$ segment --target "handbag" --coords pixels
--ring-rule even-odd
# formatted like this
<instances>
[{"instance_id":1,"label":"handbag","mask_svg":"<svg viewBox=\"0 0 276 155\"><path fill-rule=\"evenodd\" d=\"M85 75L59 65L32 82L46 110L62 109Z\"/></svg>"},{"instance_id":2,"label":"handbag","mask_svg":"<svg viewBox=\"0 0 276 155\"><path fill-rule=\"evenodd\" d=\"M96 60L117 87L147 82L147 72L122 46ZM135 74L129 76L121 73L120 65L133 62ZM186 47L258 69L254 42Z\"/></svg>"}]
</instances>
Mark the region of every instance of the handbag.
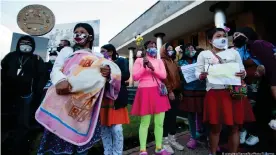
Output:
<instances>
[{"instance_id":1,"label":"handbag","mask_svg":"<svg viewBox=\"0 0 276 155\"><path fill-rule=\"evenodd\" d=\"M234 85L229 85L227 89L229 90L230 94L233 99L241 99L246 96L247 96L247 93L248 91L246 83L245 84L244 80L241 80L241 84L240 86ZM212 52L217 59L218 59L220 64L224 63L223 62L221 58L217 55Z\"/></svg>"},{"instance_id":2,"label":"handbag","mask_svg":"<svg viewBox=\"0 0 276 155\"><path fill-rule=\"evenodd\" d=\"M167 96L168 95L168 91L164 83L160 82L162 83L159 83L156 77L154 77L156 76L152 74L154 80L157 82L159 94L162 96Z\"/></svg>"}]
</instances>

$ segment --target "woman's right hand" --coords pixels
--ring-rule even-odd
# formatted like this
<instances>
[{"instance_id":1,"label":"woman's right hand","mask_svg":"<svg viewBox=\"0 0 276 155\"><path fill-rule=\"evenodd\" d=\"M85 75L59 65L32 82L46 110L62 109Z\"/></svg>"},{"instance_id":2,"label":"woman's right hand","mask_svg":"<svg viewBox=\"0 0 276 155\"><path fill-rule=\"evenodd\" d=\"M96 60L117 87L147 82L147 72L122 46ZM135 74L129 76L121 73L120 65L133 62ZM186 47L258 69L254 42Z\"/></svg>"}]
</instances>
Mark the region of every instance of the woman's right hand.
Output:
<instances>
[{"instance_id":1,"label":"woman's right hand","mask_svg":"<svg viewBox=\"0 0 276 155\"><path fill-rule=\"evenodd\" d=\"M199 76L200 81L201 80L205 80L207 78L208 72L202 72Z\"/></svg>"},{"instance_id":2,"label":"woman's right hand","mask_svg":"<svg viewBox=\"0 0 276 155\"><path fill-rule=\"evenodd\" d=\"M70 83L66 80L65 80L63 81L62 81L55 85L57 94L61 95L65 95L70 93L72 87L71 87Z\"/></svg>"}]
</instances>

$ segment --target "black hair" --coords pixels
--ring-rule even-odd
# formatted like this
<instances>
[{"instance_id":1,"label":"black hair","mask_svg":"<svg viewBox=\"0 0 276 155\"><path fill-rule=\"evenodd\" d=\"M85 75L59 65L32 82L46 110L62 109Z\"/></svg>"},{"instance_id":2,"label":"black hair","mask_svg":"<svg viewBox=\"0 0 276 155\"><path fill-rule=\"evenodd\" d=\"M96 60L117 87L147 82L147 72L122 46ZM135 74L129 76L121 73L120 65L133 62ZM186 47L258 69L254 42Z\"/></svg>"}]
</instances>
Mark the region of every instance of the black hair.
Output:
<instances>
[{"instance_id":1,"label":"black hair","mask_svg":"<svg viewBox=\"0 0 276 155\"><path fill-rule=\"evenodd\" d=\"M213 36L216 32L222 32L226 33L226 31L222 28L215 28L211 30L207 33L207 36L208 40L212 40Z\"/></svg>"},{"instance_id":2,"label":"black hair","mask_svg":"<svg viewBox=\"0 0 276 155\"><path fill-rule=\"evenodd\" d=\"M91 50L93 45L94 39L94 30L90 24L86 23L79 23L75 25L77 26L74 27L74 32L77 28L82 27L83 28L87 31L90 36L91 34L90 48Z\"/></svg>"},{"instance_id":3,"label":"black hair","mask_svg":"<svg viewBox=\"0 0 276 155\"><path fill-rule=\"evenodd\" d=\"M239 28L235 31L238 32L243 33L248 39L254 41L258 39L258 34L250 27L241 27L243 28Z\"/></svg>"},{"instance_id":4,"label":"black hair","mask_svg":"<svg viewBox=\"0 0 276 155\"><path fill-rule=\"evenodd\" d=\"M71 46L71 44L69 40L64 39L60 41L64 41L65 42L67 46Z\"/></svg>"},{"instance_id":5,"label":"black hair","mask_svg":"<svg viewBox=\"0 0 276 155\"><path fill-rule=\"evenodd\" d=\"M115 47L111 44L107 44L105 45L100 48L106 49L108 51L112 51L113 52L112 56L112 60L116 60L117 58L118 56L119 58L119 54L117 52Z\"/></svg>"},{"instance_id":6,"label":"black hair","mask_svg":"<svg viewBox=\"0 0 276 155\"><path fill-rule=\"evenodd\" d=\"M16 51L20 51L20 43L23 39L24 40L30 41L32 49L30 53L33 53L35 50L36 45L35 44L34 38L30 36L26 35L25 35L21 37L20 37L17 43L16 50Z\"/></svg>"},{"instance_id":7,"label":"black hair","mask_svg":"<svg viewBox=\"0 0 276 155\"><path fill-rule=\"evenodd\" d=\"M152 41L147 41L144 43L144 47L146 50L148 45L153 43L156 44L156 42Z\"/></svg>"}]
</instances>

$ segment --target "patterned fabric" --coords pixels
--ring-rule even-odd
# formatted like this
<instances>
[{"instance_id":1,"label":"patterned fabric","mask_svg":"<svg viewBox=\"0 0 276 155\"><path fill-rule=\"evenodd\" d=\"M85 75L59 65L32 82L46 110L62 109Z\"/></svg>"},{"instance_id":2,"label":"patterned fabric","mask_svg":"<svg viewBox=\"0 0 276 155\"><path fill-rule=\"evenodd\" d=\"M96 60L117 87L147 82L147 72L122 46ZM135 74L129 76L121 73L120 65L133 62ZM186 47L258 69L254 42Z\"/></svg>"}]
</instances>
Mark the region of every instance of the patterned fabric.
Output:
<instances>
[{"instance_id":1,"label":"patterned fabric","mask_svg":"<svg viewBox=\"0 0 276 155\"><path fill-rule=\"evenodd\" d=\"M247 86L243 80L242 79L242 83L241 86L229 86L229 90L232 97L232 98L236 99L240 99L246 96L247 96Z\"/></svg>"},{"instance_id":2,"label":"patterned fabric","mask_svg":"<svg viewBox=\"0 0 276 155\"><path fill-rule=\"evenodd\" d=\"M62 71L67 77L68 81L72 87L71 94L67 95L58 95L54 86L50 87L41 105L38 109L35 116L36 120L48 130L67 142L75 145L82 146L90 142L94 134L100 110L102 98L104 93L104 87L106 83L106 79L101 74L99 68L103 65L108 65L111 70L111 79L109 82L109 86L105 94L108 98L115 100L117 97L120 89L121 81L121 73L119 67L114 63L103 58L100 58L88 51L81 50L73 53L64 63ZM92 75L94 76L87 76Z\"/></svg>"},{"instance_id":3,"label":"patterned fabric","mask_svg":"<svg viewBox=\"0 0 276 155\"><path fill-rule=\"evenodd\" d=\"M123 153L123 148L124 140L123 133L123 129L121 124L117 125L114 125L110 127L104 126L102 126L102 140L104 147L104 155L122 155Z\"/></svg>"}]
</instances>

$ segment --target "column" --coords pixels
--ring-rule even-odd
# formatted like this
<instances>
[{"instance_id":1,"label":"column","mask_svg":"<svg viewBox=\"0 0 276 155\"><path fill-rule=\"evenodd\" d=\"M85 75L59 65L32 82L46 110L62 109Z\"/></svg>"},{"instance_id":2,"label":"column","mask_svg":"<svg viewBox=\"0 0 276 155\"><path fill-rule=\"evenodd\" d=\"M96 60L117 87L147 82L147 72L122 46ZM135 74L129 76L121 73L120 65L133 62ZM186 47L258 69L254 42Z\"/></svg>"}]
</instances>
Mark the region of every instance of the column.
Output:
<instances>
[{"instance_id":1,"label":"column","mask_svg":"<svg viewBox=\"0 0 276 155\"><path fill-rule=\"evenodd\" d=\"M215 26L218 28L225 28L226 20L225 10L229 7L229 2L219 2L215 4L210 7L209 10L214 13L214 18Z\"/></svg>"},{"instance_id":2,"label":"column","mask_svg":"<svg viewBox=\"0 0 276 155\"><path fill-rule=\"evenodd\" d=\"M161 48L163 43L162 44L163 38L165 35L164 33L157 33L154 35L156 38L157 52L157 59L160 59L161 58L160 53Z\"/></svg>"},{"instance_id":3,"label":"column","mask_svg":"<svg viewBox=\"0 0 276 155\"><path fill-rule=\"evenodd\" d=\"M226 18L225 11L229 6L229 2L219 2L215 4L210 7L209 10L214 13L214 21L215 25L217 28L221 28L225 29L226 22ZM228 45L226 45L225 49L229 48L228 47Z\"/></svg>"},{"instance_id":4,"label":"column","mask_svg":"<svg viewBox=\"0 0 276 155\"><path fill-rule=\"evenodd\" d=\"M134 86L133 78L132 74L132 70L134 62L133 57L135 56L133 56L135 48L134 47L130 47L128 48L129 52L129 69L130 75L129 82L129 86L132 87Z\"/></svg>"}]
</instances>

